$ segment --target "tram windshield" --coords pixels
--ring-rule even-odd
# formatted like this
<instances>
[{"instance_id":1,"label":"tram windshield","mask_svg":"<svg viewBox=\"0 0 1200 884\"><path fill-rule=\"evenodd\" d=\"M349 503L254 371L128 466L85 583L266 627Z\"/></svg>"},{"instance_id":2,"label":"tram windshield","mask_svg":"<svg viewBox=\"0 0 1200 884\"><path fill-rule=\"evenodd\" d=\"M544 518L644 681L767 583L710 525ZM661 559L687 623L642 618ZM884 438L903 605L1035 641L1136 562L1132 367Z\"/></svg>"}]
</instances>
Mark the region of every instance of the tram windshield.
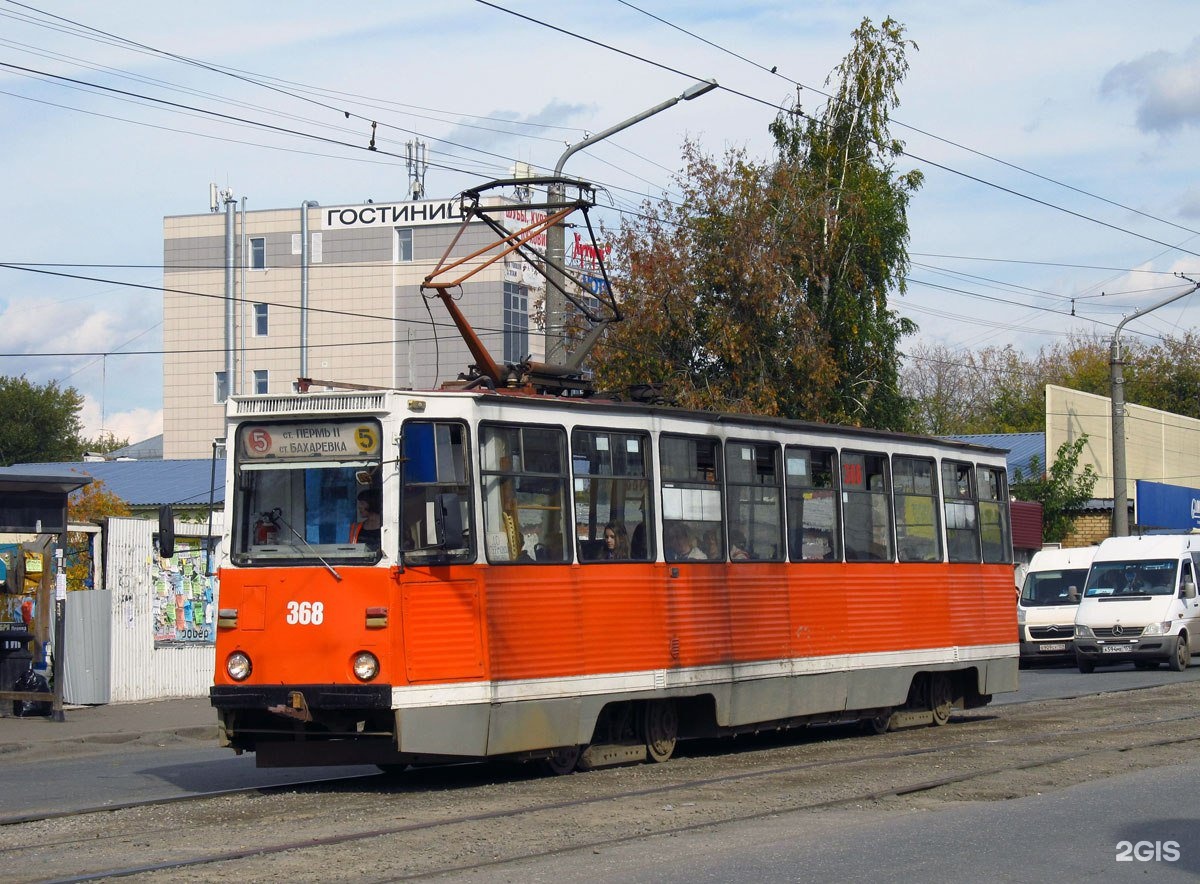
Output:
<instances>
[{"instance_id":1,"label":"tram windshield","mask_svg":"<svg viewBox=\"0 0 1200 884\"><path fill-rule=\"evenodd\" d=\"M268 564L301 561L373 562L380 556L381 501L380 496L381 431L377 420L311 420L241 425L236 434L234 498L231 505L234 516L231 560L236 564Z\"/></svg>"}]
</instances>

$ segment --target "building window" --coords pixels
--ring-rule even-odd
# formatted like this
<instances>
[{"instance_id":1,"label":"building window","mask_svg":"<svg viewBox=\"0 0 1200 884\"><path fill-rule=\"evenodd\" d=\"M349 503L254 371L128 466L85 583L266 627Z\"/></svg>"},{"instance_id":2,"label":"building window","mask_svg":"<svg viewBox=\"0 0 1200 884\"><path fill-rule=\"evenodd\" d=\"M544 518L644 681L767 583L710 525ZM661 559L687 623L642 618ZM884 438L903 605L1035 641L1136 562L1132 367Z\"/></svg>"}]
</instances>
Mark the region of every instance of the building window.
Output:
<instances>
[{"instance_id":1,"label":"building window","mask_svg":"<svg viewBox=\"0 0 1200 884\"><path fill-rule=\"evenodd\" d=\"M226 371L218 371L214 373L214 402L218 404L225 403L229 395L228 376Z\"/></svg>"},{"instance_id":2,"label":"building window","mask_svg":"<svg viewBox=\"0 0 1200 884\"><path fill-rule=\"evenodd\" d=\"M411 228L395 228L395 262L400 263L409 262L413 261L413 232Z\"/></svg>"},{"instance_id":3,"label":"building window","mask_svg":"<svg viewBox=\"0 0 1200 884\"><path fill-rule=\"evenodd\" d=\"M262 303L254 304L254 336L259 337L264 337L268 335L268 304Z\"/></svg>"},{"instance_id":4,"label":"building window","mask_svg":"<svg viewBox=\"0 0 1200 884\"><path fill-rule=\"evenodd\" d=\"M506 363L520 363L529 355L528 288L514 283L504 282L503 287L503 323L504 335L503 358Z\"/></svg>"},{"instance_id":5,"label":"building window","mask_svg":"<svg viewBox=\"0 0 1200 884\"><path fill-rule=\"evenodd\" d=\"M253 237L249 239L250 245L250 269L259 270L266 270L265 245L265 237Z\"/></svg>"},{"instance_id":6,"label":"building window","mask_svg":"<svg viewBox=\"0 0 1200 884\"><path fill-rule=\"evenodd\" d=\"M255 394L262 395L268 393L268 384L269 374L268 370L254 370L254 390Z\"/></svg>"}]
</instances>

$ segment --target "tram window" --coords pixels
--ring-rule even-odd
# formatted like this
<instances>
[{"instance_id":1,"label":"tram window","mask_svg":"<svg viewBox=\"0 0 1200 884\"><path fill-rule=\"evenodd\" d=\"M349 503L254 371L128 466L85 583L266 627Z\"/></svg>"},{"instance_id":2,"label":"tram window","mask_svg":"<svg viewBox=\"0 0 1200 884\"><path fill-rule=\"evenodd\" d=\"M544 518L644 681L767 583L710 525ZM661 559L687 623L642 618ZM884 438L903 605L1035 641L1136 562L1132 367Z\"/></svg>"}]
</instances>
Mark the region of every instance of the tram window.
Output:
<instances>
[{"instance_id":1,"label":"tram window","mask_svg":"<svg viewBox=\"0 0 1200 884\"><path fill-rule=\"evenodd\" d=\"M572 455L577 548L580 561L649 561L652 544L647 543L650 522L649 489L647 470L648 434L622 433L598 430L576 429L572 435Z\"/></svg>"},{"instance_id":2,"label":"tram window","mask_svg":"<svg viewBox=\"0 0 1200 884\"><path fill-rule=\"evenodd\" d=\"M662 477L662 511L665 555L666 561L701 560L724 560L724 551L719 442L709 438L676 436L664 434L660 439L660 470Z\"/></svg>"},{"instance_id":3,"label":"tram window","mask_svg":"<svg viewBox=\"0 0 1200 884\"><path fill-rule=\"evenodd\" d=\"M930 459L896 456L892 464L897 543L897 556L899 561L926 562L942 561L935 475L935 463Z\"/></svg>"},{"instance_id":4,"label":"tram window","mask_svg":"<svg viewBox=\"0 0 1200 884\"><path fill-rule=\"evenodd\" d=\"M381 430L377 421L369 419L334 420L302 419L245 423L237 429L234 448L234 467L237 479L234 487L231 559L239 565L273 564L302 561L375 562L381 555L381 540L350 542L351 526L357 519L357 499L360 492L379 485L359 483L362 477L378 476L381 464Z\"/></svg>"},{"instance_id":5,"label":"tram window","mask_svg":"<svg viewBox=\"0 0 1200 884\"><path fill-rule=\"evenodd\" d=\"M835 450L789 446L785 449L789 548L791 561L836 561L841 559L839 518L837 457Z\"/></svg>"},{"instance_id":6,"label":"tram window","mask_svg":"<svg viewBox=\"0 0 1200 884\"><path fill-rule=\"evenodd\" d=\"M470 505L470 474L466 427L454 422L407 421L403 429L404 482L401 505L401 551L406 561L415 564L433 560L471 561L475 558L474 542L475 532L471 530ZM459 508L459 522L464 528L461 546L449 547L439 528L444 518L441 508L452 504Z\"/></svg>"},{"instance_id":7,"label":"tram window","mask_svg":"<svg viewBox=\"0 0 1200 884\"><path fill-rule=\"evenodd\" d=\"M983 561L987 563L1012 563L1012 552L1006 477L1003 469L980 467L978 471L979 483L979 508Z\"/></svg>"},{"instance_id":8,"label":"tram window","mask_svg":"<svg viewBox=\"0 0 1200 884\"><path fill-rule=\"evenodd\" d=\"M948 561L953 562L980 562L980 538L977 517L977 501L974 467L970 464L943 460L941 470L948 553Z\"/></svg>"},{"instance_id":9,"label":"tram window","mask_svg":"<svg viewBox=\"0 0 1200 884\"><path fill-rule=\"evenodd\" d=\"M779 446L767 443L728 442L726 446L727 519L729 534L729 557L731 561L752 560L780 561L783 557L782 514L782 484Z\"/></svg>"},{"instance_id":10,"label":"tram window","mask_svg":"<svg viewBox=\"0 0 1200 884\"><path fill-rule=\"evenodd\" d=\"M566 487L566 438L562 429L539 426L483 425L480 429L482 484L487 559L491 562L563 562L569 560L570 548L567 542L567 529L574 521L568 518Z\"/></svg>"},{"instance_id":11,"label":"tram window","mask_svg":"<svg viewBox=\"0 0 1200 884\"><path fill-rule=\"evenodd\" d=\"M841 462L841 477L846 559L850 561L892 561L893 549L887 455L878 454L843 452Z\"/></svg>"}]
</instances>

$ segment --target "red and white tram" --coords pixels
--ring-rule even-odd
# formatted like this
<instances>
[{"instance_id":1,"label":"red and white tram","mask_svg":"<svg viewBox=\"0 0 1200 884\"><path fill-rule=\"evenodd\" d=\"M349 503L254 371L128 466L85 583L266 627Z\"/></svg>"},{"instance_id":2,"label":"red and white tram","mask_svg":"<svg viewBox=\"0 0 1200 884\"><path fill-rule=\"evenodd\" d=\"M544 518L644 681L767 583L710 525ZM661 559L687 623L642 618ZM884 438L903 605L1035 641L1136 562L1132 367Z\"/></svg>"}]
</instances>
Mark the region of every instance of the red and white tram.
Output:
<instances>
[{"instance_id":1,"label":"red and white tram","mask_svg":"<svg viewBox=\"0 0 1200 884\"><path fill-rule=\"evenodd\" d=\"M1017 686L1018 648L1004 455L996 450L893 433L612 402L481 391L362 391L234 398L229 406L226 559L221 570L216 677L211 693L227 746L256 753L259 766L371 763L387 766L434 759L543 758L556 770L671 756L677 739L839 720L861 720L878 727L947 722L952 706L976 707ZM382 501L380 539L351 538L358 496L365 489Z\"/></svg>"}]
</instances>

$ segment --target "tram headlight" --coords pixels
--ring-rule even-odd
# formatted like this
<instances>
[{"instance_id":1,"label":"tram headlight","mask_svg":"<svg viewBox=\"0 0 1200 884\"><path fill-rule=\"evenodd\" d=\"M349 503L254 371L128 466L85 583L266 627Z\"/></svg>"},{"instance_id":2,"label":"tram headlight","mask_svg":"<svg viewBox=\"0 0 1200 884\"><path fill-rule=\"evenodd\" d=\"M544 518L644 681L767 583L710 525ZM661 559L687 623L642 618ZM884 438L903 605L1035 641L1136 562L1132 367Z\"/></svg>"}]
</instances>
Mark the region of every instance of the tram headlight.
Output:
<instances>
[{"instance_id":1,"label":"tram headlight","mask_svg":"<svg viewBox=\"0 0 1200 884\"><path fill-rule=\"evenodd\" d=\"M369 652L364 651L356 654L353 660L353 670L356 677L362 681L369 681L373 679L378 675L379 669L379 662L376 656Z\"/></svg>"},{"instance_id":2,"label":"tram headlight","mask_svg":"<svg viewBox=\"0 0 1200 884\"><path fill-rule=\"evenodd\" d=\"M226 670L229 677L235 681L243 681L248 678L252 671L252 665L248 656L241 652L234 652L227 657L226 666Z\"/></svg>"}]
</instances>

